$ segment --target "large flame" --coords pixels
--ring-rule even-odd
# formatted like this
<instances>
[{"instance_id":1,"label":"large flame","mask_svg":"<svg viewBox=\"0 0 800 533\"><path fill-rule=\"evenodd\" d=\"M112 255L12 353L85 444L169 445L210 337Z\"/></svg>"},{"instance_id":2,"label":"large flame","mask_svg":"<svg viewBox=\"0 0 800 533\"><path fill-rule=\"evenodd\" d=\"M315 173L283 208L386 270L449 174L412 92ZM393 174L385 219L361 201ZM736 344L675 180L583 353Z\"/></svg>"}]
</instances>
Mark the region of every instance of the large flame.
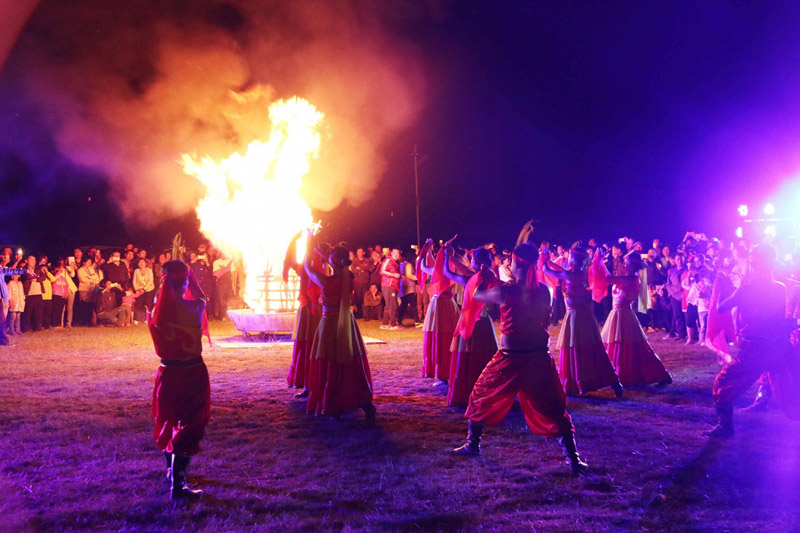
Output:
<instances>
[{"instance_id":1,"label":"large flame","mask_svg":"<svg viewBox=\"0 0 800 533\"><path fill-rule=\"evenodd\" d=\"M293 236L312 225L311 210L300 194L303 176L309 171L311 160L318 156L320 145L319 127L324 115L303 98L295 97L275 102L268 107L272 127L267 141L256 140L249 144L244 154L235 153L219 161L209 157L198 158L188 154L182 154L183 170L205 184L206 194L199 202L196 209L202 233L216 246L230 256L241 257L246 273L243 298L253 310L275 311L292 309L295 305L294 298L286 297L280 279L284 255Z\"/></svg>"}]
</instances>

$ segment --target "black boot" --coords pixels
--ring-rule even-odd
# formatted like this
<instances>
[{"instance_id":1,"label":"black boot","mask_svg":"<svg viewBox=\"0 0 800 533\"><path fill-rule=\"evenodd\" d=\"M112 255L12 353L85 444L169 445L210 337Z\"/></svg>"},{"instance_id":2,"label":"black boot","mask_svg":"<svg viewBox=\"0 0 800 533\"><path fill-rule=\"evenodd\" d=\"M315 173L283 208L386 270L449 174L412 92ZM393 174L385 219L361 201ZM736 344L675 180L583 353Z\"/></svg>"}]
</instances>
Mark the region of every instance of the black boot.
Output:
<instances>
[{"instance_id":1,"label":"black boot","mask_svg":"<svg viewBox=\"0 0 800 533\"><path fill-rule=\"evenodd\" d=\"M173 459L172 471L173 475L172 477L171 500L199 501L202 495L202 491L198 490L193 490L187 487L186 482L186 474L190 461L190 456L186 455L174 454Z\"/></svg>"},{"instance_id":2,"label":"black boot","mask_svg":"<svg viewBox=\"0 0 800 533\"><path fill-rule=\"evenodd\" d=\"M469 420L468 425L468 438L466 443L460 447L454 449L453 453L458 455L467 456L477 456L481 455L480 441L484 425L480 422Z\"/></svg>"},{"instance_id":3,"label":"black boot","mask_svg":"<svg viewBox=\"0 0 800 533\"><path fill-rule=\"evenodd\" d=\"M620 400L623 399L623 387L619 381L615 384L611 386L615 394L616 398Z\"/></svg>"},{"instance_id":4,"label":"black boot","mask_svg":"<svg viewBox=\"0 0 800 533\"><path fill-rule=\"evenodd\" d=\"M365 413L366 419L366 426L369 428L374 428L377 426L376 419L376 409L374 404L370 403L363 407Z\"/></svg>"},{"instance_id":5,"label":"black boot","mask_svg":"<svg viewBox=\"0 0 800 533\"><path fill-rule=\"evenodd\" d=\"M166 476L167 478L171 483L172 479L172 470L173 458L173 454L165 451L164 454L166 461L167 467L167 471Z\"/></svg>"},{"instance_id":6,"label":"black boot","mask_svg":"<svg viewBox=\"0 0 800 533\"><path fill-rule=\"evenodd\" d=\"M732 418L733 410L732 404L715 404L715 410L718 417L718 424L709 431L703 433L703 435L712 438L723 439L733 437L734 433Z\"/></svg>"},{"instance_id":7,"label":"black boot","mask_svg":"<svg viewBox=\"0 0 800 533\"><path fill-rule=\"evenodd\" d=\"M310 392L308 388L306 386L302 391L294 395L294 397L299 399L308 397Z\"/></svg>"},{"instance_id":8,"label":"black boot","mask_svg":"<svg viewBox=\"0 0 800 533\"><path fill-rule=\"evenodd\" d=\"M566 458L570 465L573 475L582 475L588 472L588 465L582 461L578 453L574 437L574 434L570 433L558 437L558 441Z\"/></svg>"}]
</instances>

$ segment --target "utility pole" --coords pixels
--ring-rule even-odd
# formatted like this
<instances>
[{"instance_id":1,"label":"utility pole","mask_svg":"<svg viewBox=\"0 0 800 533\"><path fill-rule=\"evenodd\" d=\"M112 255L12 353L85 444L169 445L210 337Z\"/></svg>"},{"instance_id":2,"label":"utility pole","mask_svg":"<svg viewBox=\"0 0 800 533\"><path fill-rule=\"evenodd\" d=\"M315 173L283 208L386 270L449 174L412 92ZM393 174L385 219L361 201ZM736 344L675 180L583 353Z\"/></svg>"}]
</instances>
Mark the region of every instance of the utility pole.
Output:
<instances>
[{"instance_id":1,"label":"utility pole","mask_svg":"<svg viewBox=\"0 0 800 533\"><path fill-rule=\"evenodd\" d=\"M413 149L414 168L415 186L416 208L416 222L417 244L418 251L421 245L420 224L420 204L419 189L418 166L418 159L419 155L417 145L415 143Z\"/></svg>"}]
</instances>

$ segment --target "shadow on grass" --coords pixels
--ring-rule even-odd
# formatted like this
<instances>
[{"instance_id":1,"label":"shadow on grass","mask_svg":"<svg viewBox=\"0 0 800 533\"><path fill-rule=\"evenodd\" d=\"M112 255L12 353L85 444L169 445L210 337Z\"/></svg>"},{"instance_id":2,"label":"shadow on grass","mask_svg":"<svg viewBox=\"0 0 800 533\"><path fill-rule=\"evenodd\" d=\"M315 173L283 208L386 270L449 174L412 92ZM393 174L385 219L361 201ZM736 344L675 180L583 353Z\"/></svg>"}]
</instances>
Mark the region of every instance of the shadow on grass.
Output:
<instances>
[{"instance_id":1,"label":"shadow on grass","mask_svg":"<svg viewBox=\"0 0 800 533\"><path fill-rule=\"evenodd\" d=\"M673 523L683 523L688 524L692 522L692 518L689 513L689 507L696 504L696 498L694 494L699 484L706 476L725 446L726 442L712 438L704 445L696 456L681 466L674 469L669 475L668 482L661 486L659 493L649 498L642 506L646 510L638 525L645 528L649 526L659 527L664 525L664 516L669 516L668 520Z\"/></svg>"}]
</instances>

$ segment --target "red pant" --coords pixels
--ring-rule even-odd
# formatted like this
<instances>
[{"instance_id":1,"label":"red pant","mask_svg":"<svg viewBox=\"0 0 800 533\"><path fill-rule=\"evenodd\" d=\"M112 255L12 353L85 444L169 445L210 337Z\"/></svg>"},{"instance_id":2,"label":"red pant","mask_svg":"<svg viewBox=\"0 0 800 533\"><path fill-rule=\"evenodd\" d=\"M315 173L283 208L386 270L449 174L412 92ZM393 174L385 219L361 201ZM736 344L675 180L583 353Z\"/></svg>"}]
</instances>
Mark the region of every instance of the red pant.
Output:
<instances>
[{"instance_id":1,"label":"red pant","mask_svg":"<svg viewBox=\"0 0 800 533\"><path fill-rule=\"evenodd\" d=\"M762 342L742 341L740 345L740 350L736 358L724 366L715 379L713 389L713 401L718 404L730 404L756 382L763 373L768 371L774 366L775 362L780 360L788 347L788 343L766 341Z\"/></svg>"},{"instance_id":2,"label":"red pant","mask_svg":"<svg viewBox=\"0 0 800 533\"><path fill-rule=\"evenodd\" d=\"M506 415L511 408L515 397L519 397L520 404L528 426L533 433L546 437L551 437L574 433L574 427L570 416L566 410L566 399L553 358L545 349L524 352L501 350L497 352L478 378L470 396L469 406L465 415L469 419L494 425L498 424Z\"/></svg>"},{"instance_id":3,"label":"red pant","mask_svg":"<svg viewBox=\"0 0 800 533\"><path fill-rule=\"evenodd\" d=\"M155 424L154 438L159 449L166 452L187 455L195 455L200 449L199 445L210 417L210 389L208 372L204 362L190 367L170 366L160 366L156 375L153 395L152 412Z\"/></svg>"}]
</instances>

